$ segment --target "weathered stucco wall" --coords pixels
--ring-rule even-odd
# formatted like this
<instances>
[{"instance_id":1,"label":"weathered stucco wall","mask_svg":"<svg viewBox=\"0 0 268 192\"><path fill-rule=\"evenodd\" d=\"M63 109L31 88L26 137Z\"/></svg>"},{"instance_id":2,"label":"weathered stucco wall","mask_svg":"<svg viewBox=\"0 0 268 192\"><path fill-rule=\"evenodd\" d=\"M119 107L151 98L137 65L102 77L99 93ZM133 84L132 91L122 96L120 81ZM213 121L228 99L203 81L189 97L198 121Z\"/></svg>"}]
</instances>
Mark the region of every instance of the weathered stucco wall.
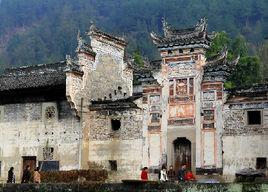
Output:
<instances>
[{"instance_id":1,"label":"weathered stucco wall","mask_svg":"<svg viewBox=\"0 0 268 192\"><path fill-rule=\"evenodd\" d=\"M22 156L36 156L36 162L44 160L43 153L43 148L47 146L54 148L53 156L53 160L58 160L60 165L61 170L78 169L79 146L81 135L81 131L79 122L73 114L67 101L57 101L59 102L40 103L10 104L1 106L0 137L0 147L1 175L3 178L7 178L7 173L10 167L13 165L17 181L19 180L21 175L23 159Z\"/></svg>"},{"instance_id":2,"label":"weathered stucco wall","mask_svg":"<svg viewBox=\"0 0 268 192\"><path fill-rule=\"evenodd\" d=\"M90 115L86 118L90 118L89 147L89 163L93 163L101 166L105 168L110 171L111 177L112 180L131 179L139 179L140 174L140 170L142 166L143 148L142 125L142 111L139 109L131 109L123 111L92 111ZM116 119L120 121L122 126L117 130L112 130L111 119ZM113 170L110 161L116 161L117 166L117 170Z\"/></svg>"},{"instance_id":3,"label":"weathered stucco wall","mask_svg":"<svg viewBox=\"0 0 268 192\"><path fill-rule=\"evenodd\" d=\"M224 164L224 169L223 171L224 175L232 175L234 176L236 172L242 169L247 168L251 168L255 169L256 167L256 158L259 157L264 157L268 158L268 152L267 148L268 144L268 135L259 135L245 136L241 135L239 136L224 136L223 138L224 154L223 166Z\"/></svg>"},{"instance_id":4,"label":"weathered stucco wall","mask_svg":"<svg viewBox=\"0 0 268 192\"><path fill-rule=\"evenodd\" d=\"M124 60L125 48L120 46L120 48L113 43L106 40L92 36L91 37L91 43L92 49L96 52L96 56L94 64L93 63L92 73L89 74L89 80L88 84L91 85L90 92L91 90L91 99L105 98L109 99L109 95L110 93L115 96L113 100L117 98L114 94L114 90L118 90L118 87L122 87L121 91L127 96L132 96L132 83L133 77L132 70L128 69L127 63Z\"/></svg>"},{"instance_id":5,"label":"weathered stucco wall","mask_svg":"<svg viewBox=\"0 0 268 192\"><path fill-rule=\"evenodd\" d=\"M257 164L257 158L266 158L266 166L267 164L268 152L267 148L268 144L268 110L267 101L262 102L226 103L224 110L224 134L222 139L223 141L223 171L224 175L233 175L238 171L245 168L251 168L255 169ZM259 111L261 120L260 124L250 125L248 122L248 111Z\"/></svg>"}]
</instances>

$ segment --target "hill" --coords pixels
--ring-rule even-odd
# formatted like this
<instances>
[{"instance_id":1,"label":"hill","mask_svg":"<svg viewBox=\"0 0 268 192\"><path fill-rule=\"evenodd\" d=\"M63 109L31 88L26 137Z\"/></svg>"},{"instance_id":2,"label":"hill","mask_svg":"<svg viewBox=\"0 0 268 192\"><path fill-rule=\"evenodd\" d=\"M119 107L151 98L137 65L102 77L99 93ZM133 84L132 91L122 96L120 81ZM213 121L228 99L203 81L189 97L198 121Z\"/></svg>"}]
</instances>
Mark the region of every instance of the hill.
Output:
<instances>
[{"instance_id":1,"label":"hill","mask_svg":"<svg viewBox=\"0 0 268 192\"><path fill-rule=\"evenodd\" d=\"M97 26L108 32L126 37L129 43L128 50L131 53L138 50L144 55L150 58L157 58L157 53L149 36L149 32L154 31L160 33L162 27L161 20L164 16L170 24L181 28L192 26L202 17L208 17L210 31L226 31L232 38L240 34L244 36L250 44L251 50L255 50L268 34L268 0L262 0L168 0L105 0L1 0L0 5L0 61L1 67L13 65L18 66L39 63L45 63L52 62L64 59L66 54L73 54L76 46L76 35L79 29L83 35L87 30L91 21L95 22Z\"/></svg>"}]
</instances>

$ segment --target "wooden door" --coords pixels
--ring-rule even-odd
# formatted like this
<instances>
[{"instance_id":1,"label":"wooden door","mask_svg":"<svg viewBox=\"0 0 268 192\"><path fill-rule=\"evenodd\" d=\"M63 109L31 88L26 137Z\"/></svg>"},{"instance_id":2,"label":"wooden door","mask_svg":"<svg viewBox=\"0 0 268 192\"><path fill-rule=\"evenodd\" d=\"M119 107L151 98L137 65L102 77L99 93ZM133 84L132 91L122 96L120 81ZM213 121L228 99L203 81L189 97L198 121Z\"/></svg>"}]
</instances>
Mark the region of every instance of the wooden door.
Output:
<instances>
[{"instance_id":1,"label":"wooden door","mask_svg":"<svg viewBox=\"0 0 268 192\"><path fill-rule=\"evenodd\" d=\"M184 138L178 138L173 142L174 146L174 153L175 165L174 167L177 172L181 167L184 164L186 164L188 170L191 170L191 143L188 139Z\"/></svg>"},{"instance_id":2,"label":"wooden door","mask_svg":"<svg viewBox=\"0 0 268 192\"><path fill-rule=\"evenodd\" d=\"M24 156L22 157L23 159L23 170L25 169L28 164L30 167L30 171L34 171L36 167L36 156Z\"/></svg>"}]
</instances>

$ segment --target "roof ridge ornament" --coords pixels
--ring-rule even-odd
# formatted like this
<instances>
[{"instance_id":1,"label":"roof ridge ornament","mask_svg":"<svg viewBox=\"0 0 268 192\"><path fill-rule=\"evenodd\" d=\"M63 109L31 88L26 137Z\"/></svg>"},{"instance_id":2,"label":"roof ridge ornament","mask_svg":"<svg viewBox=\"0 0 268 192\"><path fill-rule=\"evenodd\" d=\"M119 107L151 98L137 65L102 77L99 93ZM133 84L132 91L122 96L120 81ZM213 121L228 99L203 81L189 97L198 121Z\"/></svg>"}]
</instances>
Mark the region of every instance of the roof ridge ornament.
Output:
<instances>
[{"instance_id":1,"label":"roof ridge ornament","mask_svg":"<svg viewBox=\"0 0 268 192\"><path fill-rule=\"evenodd\" d=\"M152 39L154 44L158 44L161 43L161 37L158 36L155 32L151 32L150 35Z\"/></svg>"},{"instance_id":2,"label":"roof ridge ornament","mask_svg":"<svg viewBox=\"0 0 268 192\"><path fill-rule=\"evenodd\" d=\"M154 33L151 33L151 37L153 41L154 44L159 48L178 46L179 47L201 47L207 49L209 48L211 43L214 36L207 33L207 19L205 18L200 19L197 24L190 28L178 29L175 28L167 22L165 18L163 16L162 21L164 35L163 36L159 36Z\"/></svg>"},{"instance_id":3,"label":"roof ridge ornament","mask_svg":"<svg viewBox=\"0 0 268 192\"><path fill-rule=\"evenodd\" d=\"M76 52L77 52L81 51L83 47L84 41L80 35L80 30L78 30L77 35L77 40L78 46L77 44Z\"/></svg>"},{"instance_id":4,"label":"roof ridge ornament","mask_svg":"<svg viewBox=\"0 0 268 192\"><path fill-rule=\"evenodd\" d=\"M208 18L204 17L200 19L196 25L196 28L199 29L201 30L199 31L205 31L207 28L207 19Z\"/></svg>"},{"instance_id":5,"label":"roof ridge ornament","mask_svg":"<svg viewBox=\"0 0 268 192\"><path fill-rule=\"evenodd\" d=\"M167 23L166 19L164 18L166 17L162 17L162 24L164 35L165 37L169 37L170 35L171 25Z\"/></svg>"},{"instance_id":6,"label":"roof ridge ornament","mask_svg":"<svg viewBox=\"0 0 268 192\"><path fill-rule=\"evenodd\" d=\"M217 53L216 55L209 58L208 58L207 62L207 66L212 65L217 61L221 61L221 60L225 63L227 62L228 48L225 46L222 50Z\"/></svg>"},{"instance_id":7,"label":"roof ridge ornament","mask_svg":"<svg viewBox=\"0 0 268 192\"><path fill-rule=\"evenodd\" d=\"M97 27L96 27L94 23L91 22L91 25L87 34L87 35L92 36L97 36L101 37L105 39L107 39L116 43L117 44L119 44L125 47L127 44L127 43L124 37L121 37L115 36L111 34L109 34L101 30Z\"/></svg>"},{"instance_id":8,"label":"roof ridge ornament","mask_svg":"<svg viewBox=\"0 0 268 192\"><path fill-rule=\"evenodd\" d=\"M97 30L97 26L96 28L94 21L90 21L89 34L90 34Z\"/></svg>"}]
</instances>

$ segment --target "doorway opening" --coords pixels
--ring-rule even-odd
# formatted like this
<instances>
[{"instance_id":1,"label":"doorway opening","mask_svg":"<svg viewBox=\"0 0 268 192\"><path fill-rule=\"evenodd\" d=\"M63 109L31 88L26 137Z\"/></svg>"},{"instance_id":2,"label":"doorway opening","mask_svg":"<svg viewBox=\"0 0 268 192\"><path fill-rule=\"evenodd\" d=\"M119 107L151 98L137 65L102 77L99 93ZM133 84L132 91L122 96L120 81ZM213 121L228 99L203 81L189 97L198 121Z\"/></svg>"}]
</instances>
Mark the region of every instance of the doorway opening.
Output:
<instances>
[{"instance_id":1,"label":"doorway opening","mask_svg":"<svg viewBox=\"0 0 268 192\"><path fill-rule=\"evenodd\" d=\"M23 174L23 171L26 167L28 164L30 167L30 171L34 171L36 167L36 156L25 156L21 157L23 158L23 165L21 174L22 172Z\"/></svg>"},{"instance_id":2,"label":"doorway opening","mask_svg":"<svg viewBox=\"0 0 268 192\"><path fill-rule=\"evenodd\" d=\"M173 141L174 149L175 169L177 171L180 169L183 164L186 164L187 168L187 169L191 170L191 141L190 141L185 137L178 137L177 139Z\"/></svg>"}]
</instances>

